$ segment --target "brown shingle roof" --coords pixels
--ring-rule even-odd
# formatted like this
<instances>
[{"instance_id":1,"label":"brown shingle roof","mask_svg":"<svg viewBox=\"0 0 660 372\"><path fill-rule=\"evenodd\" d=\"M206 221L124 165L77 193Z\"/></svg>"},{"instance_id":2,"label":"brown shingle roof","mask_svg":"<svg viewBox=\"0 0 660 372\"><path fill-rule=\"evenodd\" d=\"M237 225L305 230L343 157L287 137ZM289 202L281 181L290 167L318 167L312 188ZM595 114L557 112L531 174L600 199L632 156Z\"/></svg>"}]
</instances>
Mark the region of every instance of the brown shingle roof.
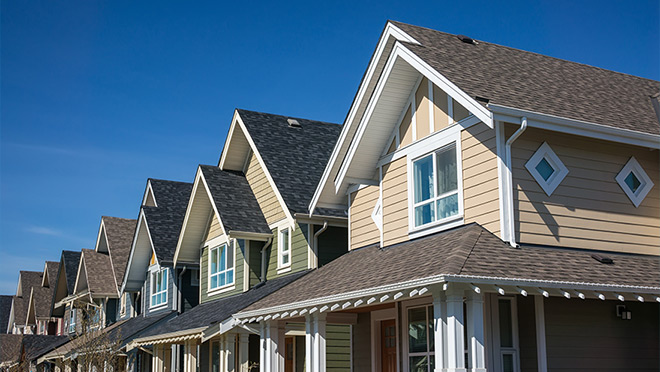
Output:
<instances>
[{"instance_id":1,"label":"brown shingle roof","mask_svg":"<svg viewBox=\"0 0 660 372\"><path fill-rule=\"evenodd\" d=\"M47 273L49 287L54 287L56 282L59 268L59 262L53 261L46 261L45 270L46 275Z\"/></svg>"},{"instance_id":2,"label":"brown shingle roof","mask_svg":"<svg viewBox=\"0 0 660 372\"><path fill-rule=\"evenodd\" d=\"M614 127L652 134L660 134L660 125L650 97L659 92L659 82L634 76L481 41L476 45L464 43L454 35L398 22L391 22L422 44L404 43L410 50L472 97L478 96L489 99L490 103Z\"/></svg>"},{"instance_id":3,"label":"brown shingle roof","mask_svg":"<svg viewBox=\"0 0 660 372\"><path fill-rule=\"evenodd\" d=\"M136 219L128 219L113 217L103 216L102 219L104 223L106 235L108 242L112 264L114 268L115 277L119 283L122 280L126 269L132 243L137 223Z\"/></svg>"},{"instance_id":4,"label":"brown shingle roof","mask_svg":"<svg viewBox=\"0 0 660 372\"><path fill-rule=\"evenodd\" d=\"M102 295L110 295L118 293L117 286L111 267L110 257L108 255L87 249L82 249L82 263L85 267L88 287L92 294Z\"/></svg>"},{"instance_id":5,"label":"brown shingle roof","mask_svg":"<svg viewBox=\"0 0 660 372\"><path fill-rule=\"evenodd\" d=\"M606 253L615 260L613 265L602 264L591 257L592 251L525 246L519 249L514 249L476 223L467 225L414 240L386 247L382 249L375 245L352 251L248 307L243 311L248 311L350 292L369 289L416 279L420 279L441 275L481 276L514 279L576 282L597 284L659 287L660 281L660 262L657 257Z\"/></svg>"}]
</instances>

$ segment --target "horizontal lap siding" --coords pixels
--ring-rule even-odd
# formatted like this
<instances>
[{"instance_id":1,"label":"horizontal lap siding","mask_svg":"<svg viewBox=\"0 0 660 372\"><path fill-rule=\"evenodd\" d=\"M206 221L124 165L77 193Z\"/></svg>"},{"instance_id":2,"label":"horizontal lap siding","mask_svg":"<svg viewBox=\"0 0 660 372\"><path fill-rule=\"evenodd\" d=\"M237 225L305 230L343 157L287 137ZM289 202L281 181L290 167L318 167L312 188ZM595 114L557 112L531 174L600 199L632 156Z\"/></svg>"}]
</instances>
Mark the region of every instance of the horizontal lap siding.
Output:
<instances>
[{"instance_id":1,"label":"horizontal lap siding","mask_svg":"<svg viewBox=\"0 0 660 372\"><path fill-rule=\"evenodd\" d=\"M251 156L246 173L246 178L256 198L262 212L268 224L271 224L286 218L285 214L270 183L267 178L265 173L254 152Z\"/></svg>"},{"instance_id":2,"label":"horizontal lap siding","mask_svg":"<svg viewBox=\"0 0 660 372\"><path fill-rule=\"evenodd\" d=\"M659 305L655 303L626 302L625 306L632 314L632 320L622 320L616 316L616 305L624 303L612 301L589 300L583 301L551 297L545 300L546 343L548 370L565 372L580 371L657 371L660 360L659 325Z\"/></svg>"},{"instance_id":3,"label":"horizontal lap siding","mask_svg":"<svg viewBox=\"0 0 660 372\"><path fill-rule=\"evenodd\" d=\"M273 239L271 246L268 250L269 252L267 272L267 279L272 279L287 274L308 269L308 252L309 246L304 234L300 226L296 225L296 229L290 232L291 234L291 270L277 275L278 267L278 252L279 246L278 242L279 238L279 234L277 229L272 229Z\"/></svg>"},{"instance_id":4,"label":"horizontal lap siding","mask_svg":"<svg viewBox=\"0 0 660 372\"><path fill-rule=\"evenodd\" d=\"M378 186L369 186L356 192L351 195L350 216L350 233L351 249L357 248L380 242L380 231L374 222L371 216L380 194Z\"/></svg>"},{"instance_id":5,"label":"horizontal lap siding","mask_svg":"<svg viewBox=\"0 0 660 372\"><path fill-rule=\"evenodd\" d=\"M659 255L660 229L657 228L660 216L660 199L657 192L660 184L658 157L658 151L556 133L530 128L514 143L512 155L514 182L514 198L517 238L524 243L542 244ZM569 170L567 176L549 198L525 168L525 164L545 140ZM635 207L615 180L617 174L632 156L636 157L655 185L639 207ZM507 133L514 129L507 126Z\"/></svg>"},{"instance_id":6,"label":"horizontal lap siding","mask_svg":"<svg viewBox=\"0 0 660 372\"><path fill-rule=\"evenodd\" d=\"M327 325L326 332L326 357L327 371L343 372L347 372L351 370L351 330L349 325Z\"/></svg>"},{"instance_id":7,"label":"horizontal lap siding","mask_svg":"<svg viewBox=\"0 0 660 372\"><path fill-rule=\"evenodd\" d=\"M495 131L481 122L461 132L464 202L464 217L465 223L476 222L493 233L499 236L500 230L499 205L499 190Z\"/></svg>"},{"instance_id":8,"label":"horizontal lap siding","mask_svg":"<svg viewBox=\"0 0 660 372\"><path fill-rule=\"evenodd\" d=\"M200 266L200 282L201 302L210 301L243 292L244 259L243 252L237 244L235 251L235 270L234 274L235 286L233 290L211 295L208 294L209 278L209 248L214 248L205 246L202 250L202 256Z\"/></svg>"},{"instance_id":9,"label":"horizontal lap siding","mask_svg":"<svg viewBox=\"0 0 660 372\"><path fill-rule=\"evenodd\" d=\"M383 245L386 246L407 240L408 238L408 222L407 173L406 158L404 157L383 166L383 178L382 182L383 188Z\"/></svg>"},{"instance_id":10,"label":"horizontal lap siding","mask_svg":"<svg viewBox=\"0 0 660 372\"><path fill-rule=\"evenodd\" d=\"M210 222L211 222L210 225L207 230L208 232L206 237L206 241L208 241L219 236L223 233L218 219L214 212L213 217Z\"/></svg>"}]
</instances>

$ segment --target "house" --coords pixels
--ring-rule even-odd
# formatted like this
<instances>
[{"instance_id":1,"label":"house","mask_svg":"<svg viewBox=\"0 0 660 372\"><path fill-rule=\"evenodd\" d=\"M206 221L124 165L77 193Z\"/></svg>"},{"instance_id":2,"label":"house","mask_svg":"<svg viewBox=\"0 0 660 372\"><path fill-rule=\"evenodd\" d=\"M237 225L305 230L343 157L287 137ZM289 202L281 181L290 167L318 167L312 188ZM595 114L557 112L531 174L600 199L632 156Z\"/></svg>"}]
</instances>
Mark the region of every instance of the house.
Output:
<instances>
[{"instance_id":1,"label":"house","mask_svg":"<svg viewBox=\"0 0 660 372\"><path fill-rule=\"evenodd\" d=\"M11 308L9 314L9 318L7 328L7 332L13 334L33 334L35 330L31 327L26 326L26 322L27 308L32 288L41 286L43 272L25 271L20 271L16 295L13 296Z\"/></svg>"},{"instance_id":2,"label":"house","mask_svg":"<svg viewBox=\"0 0 660 372\"><path fill-rule=\"evenodd\" d=\"M317 267L322 267L347 251L346 218L342 210L322 209L311 215L307 207L341 128L335 124L236 109L218 166L199 165L174 255L175 266L199 265L199 306L144 333L132 343L131 347L151 347L154 355L153 366L155 371L176 370L193 371L198 363L201 370L244 371L259 361L258 346L258 330L244 327L234 321L232 315L260 299L288 285ZM304 333L299 329L282 329L290 356L289 363L295 364L293 356L304 344ZM348 360L350 350L340 344L347 342L348 326L338 327L337 337L328 339L338 345L337 356ZM175 345L182 346L183 354L177 358Z\"/></svg>"},{"instance_id":3,"label":"house","mask_svg":"<svg viewBox=\"0 0 660 372\"><path fill-rule=\"evenodd\" d=\"M233 318L243 326L260 329L260 370L265 371L292 371L280 329L305 329L304 363L306 371L532 371L597 369L623 371L656 369L659 363L660 241L659 155L660 137L658 82L397 22L387 22L309 207L309 213L328 207L348 209L350 252L241 310ZM350 318L350 361L346 367L330 363L334 350L328 346L329 328Z\"/></svg>"},{"instance_id":4,"label":"house","mask_svg":"<svg viewBox=\"0 0 660 372\"><path fill-rule=\"evenodd\" d=\"M74 294L74 288L79 266L81 252L64 250L62 251L57 273L53 279L49 279L49 283L53 282L54 289L50 308L50 317L60 319L58 326L57 335L69 335L68 324L72 321L71 309L71 303L63 300Z\"/></svg>"},{"instance_id":5,"label":"house","mask_svg":"<svg viewBox=\"0 0 660 372\"><path fill-rule=\"evenodd\" d=\"M51 317L51 308L50 308L55 287L59 262L50 261L46 261L44 270L42 276L42 281L41 286L36 286L32 287L28 302L26 320L26 326L35 329L35 334L40 335L57 335L60 324L62 319ZM52 281L53 285L49 285Z\"/></svg>"}]
</instances>

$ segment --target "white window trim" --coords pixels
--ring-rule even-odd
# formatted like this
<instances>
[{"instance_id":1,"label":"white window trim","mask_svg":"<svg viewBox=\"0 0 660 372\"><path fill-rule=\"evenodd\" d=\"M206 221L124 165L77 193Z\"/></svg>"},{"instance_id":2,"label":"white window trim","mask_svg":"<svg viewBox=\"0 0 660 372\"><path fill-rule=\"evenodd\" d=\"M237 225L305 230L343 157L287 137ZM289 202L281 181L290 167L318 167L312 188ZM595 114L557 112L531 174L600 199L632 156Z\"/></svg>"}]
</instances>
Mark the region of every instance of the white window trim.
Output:
<instances>
[{"instance_id":1,"label":"white window trim","mask_svg":"<svg viewBox=\"0 0 660 372\"><path fill-rule=\"evenodd\" d=\"M75 333L76 329L77 319L77 313L75 308L71 308L70 310L69 319L68 329L68 333Z\"/></svg>"},{"instance_id":2,"label":"white window trim","mask_svg":"<svg viewBox=\"0 0 660 372\"><path fill-rule=\"evenodd\" d=\"M278 226L277 230L277 275L291 270L292 260L293 255L292 252L292 245L291 245L293 229L286 225L281 225L283 226ZM282 232L288 229L288 252L289 260L287 264L282 264L283 256L281 248Z\"/></svg>"},{"instance_id":3,"label":"white window trim","mask_svg":"<svg viewBox=\"0 0 660 372\"><path fill-rule=\"evenodd\" d=\"M419 307L431 307L433 310L433 301L429 298L423 298L419 299L407 301L401 303L401 326L402 328L401 343L402 358L401 362L404 372L409 372L409 359L410 355L409 350L408 325L408 309ZM430 334L427 334L427 348L430 341ZM435 355L435 351L428 353L432 359ZM414 353L418 355L423 353ZM428 362L430 364L430 358ZM432 323L433 319L431 319Z\"/></svg>"},{"instance_id":4,"label":"white window trim","mask_svg":"<svg viewBox=\"0 0 660 372\"><path fill-rule=\"evenodd\" d=\"M123 293L122 294L120 300L120 316L122 316L126 315L127 310L126 301L127 293L125 292Z\"/></svg>"},{"instance_id":5,"label":"white window trim","mask_svg":"<svg viewBox=\"0 0 660 372\"><path fill-rule=\"evenodd\" d=\"M627 163L617 175L615 179L635 207L639 207L639 206L653 187L654 184L637 160L632 156ZM640 186L636 192L632 191L625 182L625 178L632 172L642 184Z\"/></svg>"},{"instance_id":6,"label":"white window trim","mask_svg":"<svg viewBox=\"0 0 660 372\"><path fill-rule=\"evenodd\" d=\"M236 277L236 247L235 240L229 240L212 247L208 249L207 276L207 295L213 295L229 291L235 289ZM233 249L233 264L232 268L234 272L233 278L233 282L215 288L211 288L211 279L212 275L218 275L224 272L226 273L228 269L226 269L215 274L211 274L211 266L212 260L211 255L213 251L219 248L224 245L226 245L228 249Z\"/></svg>"},{"instance_id":7,"label":"white window trim","mask_svg":"<svg viewBox=\"0 0 660 372\"><path fill-rule=\"evenodd\" d=\"M551 196L552 194L569 172L567 168L547 143L548 142L543 142L543 143L526 163L525 167L548 196ZM543 178L537 170L536 167L539 163L544 157L555 171L546 182Z\"/></svg>"},{"instance_id":8,"label":"white window trim","mask_svg":"<svg viewBox=\"0 0 660 372\"><path fill-rule=\"evenodd\" d=\"M436 132L443 135L429 136L419 142L407 154L408 201L408 232L410 238L415 238L458 226L464 223L463 216L464 218L463 187L462 150L460 136L462 127L458 126L452 126L441 132ZM429 154L433 153L441 148L454 143L456 150L457 178L458 212L456 215L437 220L430 223L415 227L414 214L414 197L413 162ZM432 137L433 141L426 141Z\"/></svg>"},{"instance_id":9,"label":"white window trim","mask_svg":"<svg viewBox=\"0 0 660 372\"><path fill-rule=\"evenodd\" d=\"M160 291L156 293L152 292L153 289L155 276L159 273L164 272L168 270L168 268L162 268L158 266L154 265L150 270L150 284L149 309L154 310L167 307L168 300L169 300L168 296L170 273L167 273L167 279L165 282L165 289ZM161 293L165 293L165 298L164 302L152 306L152 300L153 296Z\"/></svg>"},{"instance_id":10,"label":"white window trim","mask_svg":"<svg viewBox=\"0 0 660 372\"><path fill-rule=\"evenodd\" d=\"M382 199L380 196L376 203L372 212L371 217L373 221L376 225L378 227L379 231L382 231Z\"/></svg>"}]
</instances>

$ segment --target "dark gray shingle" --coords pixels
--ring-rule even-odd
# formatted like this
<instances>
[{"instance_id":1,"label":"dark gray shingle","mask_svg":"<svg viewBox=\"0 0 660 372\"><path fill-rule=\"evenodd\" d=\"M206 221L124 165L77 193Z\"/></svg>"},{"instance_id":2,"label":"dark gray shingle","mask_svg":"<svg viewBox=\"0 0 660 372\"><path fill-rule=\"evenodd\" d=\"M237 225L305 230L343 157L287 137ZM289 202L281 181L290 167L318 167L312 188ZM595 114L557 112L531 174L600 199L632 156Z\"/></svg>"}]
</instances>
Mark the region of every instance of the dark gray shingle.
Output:
<instances>
[{"instance_id":1,"label":"dark gray shingle","mask_svg":"<svg viewBox=\"0 0 660 372\"><path fill-rule=\"evenodd\" d=\"M128 219L104 216L102 218L105 228L106 236L108 241L109 249L115 276L118 282L122 280L125 272L137 222L135 219Z\"/></svg>"},{"instance_id":2,"label":"dark gray shingle","mask_svg":"<svg viewBox=\"0 0 660 372\"><path fill-rule=\"evenodd\" d=\"M12 303L12 296L8 295L0 295L0 334L7 333L7 329Z\"/></svg>"},{"instance_id":3,"label":"dark gray shingle","mask_svg":"<svg viewBox=\"0 0 660 372\"><path fill-rule=\"evenodd\" d=\"M72 294L74 289L76 279L79 265L80 261L81 252L73 251L68 251L64 250L66 251L62 251L61 264L63 264L63 268L65 271L66 283L68 294Z\"/></svg>"},{"instance_id":4,"label":"dark gray shingle","mask_svg":"<svg viewBox=\"0 0 660 372\"><path fill-rule=\"evenodd\" d=\"M101 295L118 295L118 290L117 285L112 271L110 258L107 254L96 252L95 250L83 249L82 252L82 259L86 273L88 288L92 294Z\"/></svg>"}]
</instances>

